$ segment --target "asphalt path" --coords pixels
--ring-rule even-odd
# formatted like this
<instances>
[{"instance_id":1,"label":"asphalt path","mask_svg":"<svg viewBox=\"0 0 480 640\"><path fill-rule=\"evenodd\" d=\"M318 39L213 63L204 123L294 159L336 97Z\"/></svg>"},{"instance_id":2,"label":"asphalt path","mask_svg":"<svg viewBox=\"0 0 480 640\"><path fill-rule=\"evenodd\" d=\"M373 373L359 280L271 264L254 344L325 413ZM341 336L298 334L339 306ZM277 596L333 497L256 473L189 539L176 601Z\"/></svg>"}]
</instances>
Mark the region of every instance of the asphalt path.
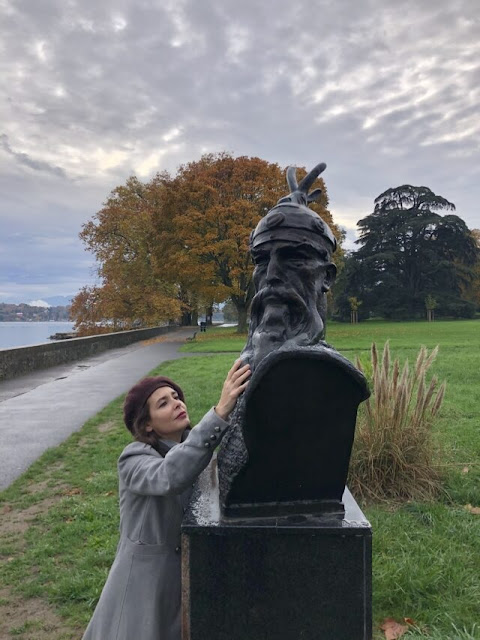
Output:
<instances>
[{"instance_id":1,"label":"asphalt path","mask_svg":"<svg viewBox=\"0 0 480 640\"><path fill-rule=\"evenodd\" d=\"M119 395L126 392L137 381L162 362L190 355L177 351L187 338L193 335L194 329L184 328L173 332L158 342L152 341L141 342L118 349L107 351L91 358L39 371L0 383L0 490L6 488L20 475L47 449L58 445L72 433L80 429L86 421Z\"/></svg>"}]
</instances>

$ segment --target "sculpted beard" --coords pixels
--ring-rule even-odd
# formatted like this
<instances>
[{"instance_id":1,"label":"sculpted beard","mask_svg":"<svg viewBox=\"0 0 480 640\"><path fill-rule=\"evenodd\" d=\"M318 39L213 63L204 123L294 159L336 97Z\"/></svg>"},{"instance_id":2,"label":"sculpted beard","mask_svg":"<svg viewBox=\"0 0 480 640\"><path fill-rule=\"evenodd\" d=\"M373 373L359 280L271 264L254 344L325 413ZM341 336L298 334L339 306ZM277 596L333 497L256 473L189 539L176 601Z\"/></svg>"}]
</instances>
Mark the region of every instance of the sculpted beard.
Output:
<instances>
[{"instance_id":1,"label":"sculpted beard","mask_svg":"<svg viewBox=\"0 0 480 640\"><path fill-rule=\"evenodd\" d=\"M251 345L256 356L257 363L271 351L288 341L292 341L300 345L314 344L323 335L324 323L315 303L309 306L297 291L291 288L267 286L259 291L252 300L250 333L251 339ZM312 302L316 301L314 296Z\"/></svg>"}]
</instances>

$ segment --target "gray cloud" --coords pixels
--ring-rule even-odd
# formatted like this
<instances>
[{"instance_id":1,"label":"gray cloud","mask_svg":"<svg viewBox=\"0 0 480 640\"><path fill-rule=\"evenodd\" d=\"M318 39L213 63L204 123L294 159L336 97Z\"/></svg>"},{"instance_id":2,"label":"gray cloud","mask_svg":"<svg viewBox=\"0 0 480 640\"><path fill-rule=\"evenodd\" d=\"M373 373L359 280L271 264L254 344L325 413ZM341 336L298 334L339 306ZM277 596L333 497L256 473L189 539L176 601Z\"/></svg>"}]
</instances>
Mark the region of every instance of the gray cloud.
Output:
<instances>
[{"instance_id":1,"label":"gray cloud","mask_svg":"<svg viewBox=\"0 0 480 640\"><path fill-rule=\"evenodd\" d=\"M50 165L50 164L44 161L34 159L25 153L16 152L9 146L8 137L4 134L0 134L0 146L5 152L11 156L20 164L24 165L37 171L50 173L61 177L65 177L65 172L59 167Z\"/></svg>"},{"instance_id":2,"label":"gray cloud","mask_svg":"<svg viewBox=\"0 0 480 640\"><path fill-rule=\"evenodd\" d=\"M356 221L371 211L374 198L386 188L407 182L427 185L453 202L470 227L479 227L480 57L480 31L477 0L440 0L434 4L407 0L360 0L276 2L189 0L107 0L103 2L50 0L41 3L0 1L3 17L3 48L0 65L6 99L0 103L0 117L4 134L0 157L1 217L39 236L47 230L54 238L60 228L82 252L77 236L81 226L100 207L110 190L134 173L146 179L157 170L174 170L181 163L197 159L206 151L228 150L236 154L256 155L274 162L312 166L323 159L329 165L325 175L333 214L352 234Z\"/></svg>"}]
</instances>

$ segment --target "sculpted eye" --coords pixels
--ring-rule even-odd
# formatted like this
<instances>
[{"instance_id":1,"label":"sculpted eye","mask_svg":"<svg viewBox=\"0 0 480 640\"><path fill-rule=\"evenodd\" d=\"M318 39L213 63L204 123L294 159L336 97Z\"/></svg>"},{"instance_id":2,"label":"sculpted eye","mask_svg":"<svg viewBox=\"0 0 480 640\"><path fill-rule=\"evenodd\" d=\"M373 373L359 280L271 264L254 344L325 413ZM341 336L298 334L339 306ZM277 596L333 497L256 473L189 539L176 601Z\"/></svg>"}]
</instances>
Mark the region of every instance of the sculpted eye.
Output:
<instances>
[{"instance_id":1,"label":"sculpted eye","mask_svg":"<svg viewBox=\"0 0 480 640\"><path fill-rule=\"evenodd\" d=\"M289 263L297 265L301 265L305 263L307 259L304 257L296 255L291 255L293 256L288 256L287 259Z\"/></svg>"},{"instance_id":2,"label":"sculpted eye","mask_svg":"<svg viewBox=\"0 0 480 640\"><path fill-rule=\"evenodd\" d=\"M290 262L300 262L304 261L306 257L304 253L296 248L296 250L291 248L286 248L281 252L281 256L283 260L287 260Z\"/></svg>"}]
</instances>

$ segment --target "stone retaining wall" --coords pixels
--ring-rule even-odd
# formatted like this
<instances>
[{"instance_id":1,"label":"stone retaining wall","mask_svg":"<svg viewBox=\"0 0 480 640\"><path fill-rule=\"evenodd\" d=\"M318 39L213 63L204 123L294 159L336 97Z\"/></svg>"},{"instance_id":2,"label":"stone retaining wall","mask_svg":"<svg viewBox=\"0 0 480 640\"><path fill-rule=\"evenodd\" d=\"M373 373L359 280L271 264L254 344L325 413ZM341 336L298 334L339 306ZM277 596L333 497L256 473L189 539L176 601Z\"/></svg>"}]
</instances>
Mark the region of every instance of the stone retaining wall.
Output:
<instances>
[{"instance_id":1,"label":"stone retaining wall","mask_svg":"<svg viewBox=\"0 0 480 640\"><path fill-rule=\"evenodd\" d=\"M111 333L39 344L35 345L8 349L0 349L0 381L28 373L34 370L41 369L93 356L103 351L128 345L135 342L156 337L178 328L177 325L151 328Z\"/></svg>"}]
</instances>

